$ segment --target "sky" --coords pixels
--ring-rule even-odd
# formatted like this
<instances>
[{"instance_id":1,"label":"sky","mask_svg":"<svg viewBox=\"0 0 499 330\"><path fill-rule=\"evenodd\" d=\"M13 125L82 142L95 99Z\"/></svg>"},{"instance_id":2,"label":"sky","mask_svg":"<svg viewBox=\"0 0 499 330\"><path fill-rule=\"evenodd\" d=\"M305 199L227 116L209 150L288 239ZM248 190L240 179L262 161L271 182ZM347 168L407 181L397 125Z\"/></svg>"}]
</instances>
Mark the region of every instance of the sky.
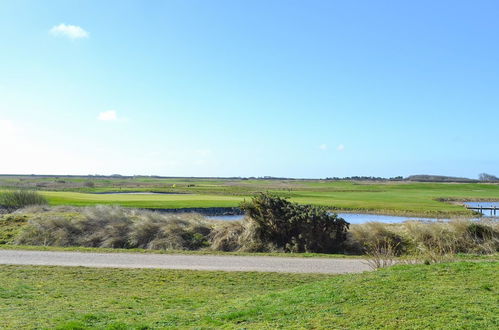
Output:
<instances>
[{"instance_id":1,"label":"sky","mask_svg":"<svg viewBox=\"0 0 499 330\"><path fill-rule=\"evenodd\" d=\"M474 177L483 172L499 174L499 1L398 1L270 0L52 1L0 0L0 173L19 174L106 174L184 176L271 176L305 178L339 177L361 175L386 177L416 174L434 174Z\"/></svg>"}]
</instances>

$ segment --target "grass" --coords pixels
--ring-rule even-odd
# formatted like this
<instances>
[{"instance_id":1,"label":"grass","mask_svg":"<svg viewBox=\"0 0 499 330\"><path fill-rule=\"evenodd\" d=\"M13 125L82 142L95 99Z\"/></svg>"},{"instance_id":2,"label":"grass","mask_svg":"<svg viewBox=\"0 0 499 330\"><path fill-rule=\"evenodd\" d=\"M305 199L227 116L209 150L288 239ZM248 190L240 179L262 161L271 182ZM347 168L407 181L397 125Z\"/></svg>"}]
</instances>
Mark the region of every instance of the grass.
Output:
<instances>
[{"instance_id":1,"label":"grass","mask_svg":"<svg viewBox=\"0 0 499 330\"><path fill-rule=\"evenodd\" d=\"M242 222L229 222L210 220L193 213L171 214L111 206L99 206L81 208L65 206L49 207L45 206L29 207L10 214L0 215L0 248L16 248L20 246L35 246L30 249L51 249L47 246L65 248L69 251L126 251L160 253L184 253L207 254L220 254L225 251L238 255L247 255L256 252L264 252L259 255L280 255L283 250L272 245L272 241L265 241L255 235L255 228L250 219L246 219ZM338 257L338 253L349 255L362 255L376 247L381 248L385 245L396 247L394 255L406 257L417 256L433 259L442 256L461 253L476 255L496 255L499 250L499 222L489 219L477 220L456 219L449 221L440 221L430 222L408 221L402 223L390 224L375 222L351 225L346 235L346 240L335 248L333 257ZM323 257L321 253L307 253L308 257L314 256ZM296 253L289 256L304 256Z\"/></svg>"},{"instance_id":2,"label":"grass","mask_svg":"<svg viewBox=\"0 0 499 330\"><path fill-rule=\"evenodd\" d=\"M439 184L425 183L403 184L398 183L382 184L358 184L345 182L309 185L301 184L291 190L268 189L278 195L285 196L298 203L320 205L330 207L339 211L356 211L404 215L431 216L442 217L456 215L472 215L472 212L459 205L444 202L440 200L475 200L494 199L499 200L499 185L481 184ZM52 205L73 205L82 206L96 204L111 204L132 207L159 208L216 207L230 207L237 206L244 198L248 199L254 191L242 193L234 187L230 186L222 190L218 190L207 193L198 188L194 194L162 195L148 195L90 194L70 192L43 192L46 197ZM262 185L259 191L265 191L266 186ZM189 191L187 187L182 192Z\"/></svg>"},{"instance_id":3,"label":"grass","mask_svg":"<svg viewBox=\"0 0 499 330\"><path fill-rule=\"evenodd\" d=\"M440 328L454 329L459 328L496 328L499 324L498 288L499 278L499 263L455 263L426 266L399 266L372 273L344 276L336 276L324 281L301 286L288 290L261 296L228 307L208 319L215 326L232 326L258 328L294 327L311 328L409 328L413 329Z\"/></svg>"},{"instance_id":4,"label":"grass","mask_svg":"<svg viewBox=\"0 0 499 330\"><path fill-rule=\"evenodd\" d=\"M198 194L158 194L154 195L138 194L99 194L72 192L62 192L44 191L42 193L48 200L51 205L62 205L85 206L100 204L109 205L117 205L136 208L163 208L167 209L174 208L192 208L223 207L236 207L245 198L238 196L206 195Z\"/></svg>"},{"instance_id":5,"label":"grass","mask_svg":"<svg viewBox=\"0 0 499 330\"><path fill-rule=\"evenodd\" d=\"M305 283L325 279L324 275L283 274L238 273L162 270L106 269L17 266L0 266L0 318L0 328L75 328L82 326L91 328L128 326L137 327L145 326L164 327L185 324L202 316L209 309L222 308L228 299L237 300L272 291L278 291Z\"/></svg>"},{"instance_id":6,"label":"grass","mask_svg":"<svg viewBox=\"0 0 499 330\"><path fill-rule=\"evenodd\" d=\"M153 208L222 207L235 207L244 199L258 192L270 191L282 196L286 196L299 203L321 205L341 211L349 211L370 212L384 214L438 217L459 216L469 216L474 214L462 206L444 202L442 200L462 201L499 200L499 184L475 183L427 183L405 182L361 182L310 180L257 180L178 178L100 178L78 177L20 177L0 176L0 188L8 189L27 188L42 190L51 205L69 205L84 206L98 204L110 204L130 207ZM94 194L100 192L131 192L143 192L148 191L182 193L175 195L112 195ZM89 187L84 184L91 179L95 187Z\"/></svg>"},{"instance_id":7,"label":"grass","mask_svg":"<svg viewBox=\"0 0 499 330\"><path fill-rule=\"evenodd\" d=\"M5 244L12 243L17 235L21 234L20 233L27 223L28 217L24 215L3 215L5 216L0 215L0 245Z\"/></svg>"},{"instance_id":8,"label":"grass","mask_svg":"<svg viewBox=\"0 0 499 330\"><path fill-rule=\"evenodd\" d=\"M299 274L243 273L141 269L106 269L24 266L0 266L0 328L48 328L71 329L98 328L116 329L151 328L402 328L497 328L499 324L498 288L499 278L499 264L495 262L461 262L448 264L399 266L368 273L331 276Z\"/></svg>"},{"instance_id":9,"label":"grass","mask_svg":"<svg viewBox=\"0 0 499 330\"><path fill-rule=\"evenodd\" d=\"M10 191L0 192L0 206L12 210L34 205L46 205L47 201L42 195L35 191L25 190L19 190L15 191L9 190Z\"/></svg>"}]
</instances>

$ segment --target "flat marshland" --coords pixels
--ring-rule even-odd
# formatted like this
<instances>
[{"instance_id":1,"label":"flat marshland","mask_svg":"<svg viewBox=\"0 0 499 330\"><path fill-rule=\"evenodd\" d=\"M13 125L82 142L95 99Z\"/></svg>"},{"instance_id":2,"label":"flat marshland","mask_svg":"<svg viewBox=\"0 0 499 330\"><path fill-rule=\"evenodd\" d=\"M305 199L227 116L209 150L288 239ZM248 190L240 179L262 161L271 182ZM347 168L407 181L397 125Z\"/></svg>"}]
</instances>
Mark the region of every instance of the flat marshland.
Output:
<instances>
[{"instance_id":1,"label":"flat marshland","mask_svg":"<svg viewBox=\"0 0 499 330\"><path fill-rule=\"evenodd\" d=\"M114 177L60 177L0 176L0 189L10 189L27 188L39 190L48 200L51 205L65 205L84 206L102 204L141 208L184 208L237 207L241 201L250 199L257 192L270 192L299 203L325 206L337 211L364 212L373 213L438 217L461 216L470 216L474 214L458 203L451 203L447 201L472 201L499 200L499 184L481 183L428 183L404 181L373 182L367 181L290 180L263 180L182 178ZM133 192L161 192L170 194L133 194Z\"/></svg>"}]
</instances>

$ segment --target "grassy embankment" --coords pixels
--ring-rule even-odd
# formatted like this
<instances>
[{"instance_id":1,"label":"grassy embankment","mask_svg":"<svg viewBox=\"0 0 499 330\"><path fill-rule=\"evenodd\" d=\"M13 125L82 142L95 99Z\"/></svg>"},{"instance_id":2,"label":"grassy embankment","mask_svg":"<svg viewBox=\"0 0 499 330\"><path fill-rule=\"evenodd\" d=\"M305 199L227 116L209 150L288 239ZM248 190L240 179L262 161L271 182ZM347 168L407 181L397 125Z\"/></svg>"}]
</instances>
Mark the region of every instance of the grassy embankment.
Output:
<instances>
[{"instance_id":1,"label":"grassy embankment","mask_svg":"<svg viewBox=\"0 0 499 330\"><path fill-rule=\"evenodd\" d=\"M0 327L21 328L162 328L166 327L241 328L438 328L497 328L499 324L498 290L499 276L499 262L460 262L447 264L398 266L362 274L330 276L322 275L254 273L235 273L169 270L105 269L23 266L0 266Z\"/></svg>"}]
</instances>

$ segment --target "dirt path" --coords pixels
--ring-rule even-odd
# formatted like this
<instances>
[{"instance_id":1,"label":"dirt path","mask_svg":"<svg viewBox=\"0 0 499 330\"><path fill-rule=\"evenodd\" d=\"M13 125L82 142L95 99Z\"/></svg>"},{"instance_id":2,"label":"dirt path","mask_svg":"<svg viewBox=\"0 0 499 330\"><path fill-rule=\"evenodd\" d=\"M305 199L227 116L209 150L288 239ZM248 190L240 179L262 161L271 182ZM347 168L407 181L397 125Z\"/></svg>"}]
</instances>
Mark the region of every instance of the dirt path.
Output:
<instances>
[{"instance_id":1,"label":"dirt path","mask_svg":"<svg viewBox=\"0 0 499 330\"><path fill-rule=\"evenodd\" d=\"M165 254L114 253L59 252L11 250L0 250L0 264L31 265L74 266L119 268L151 268L174 269L205 270L234 271L288 272L293 273L329 273L334 274L362 272L370 269L364 260L356 259L310 258L286 257L242 256L197 255Z\"/></svg>"}]
</instances>

